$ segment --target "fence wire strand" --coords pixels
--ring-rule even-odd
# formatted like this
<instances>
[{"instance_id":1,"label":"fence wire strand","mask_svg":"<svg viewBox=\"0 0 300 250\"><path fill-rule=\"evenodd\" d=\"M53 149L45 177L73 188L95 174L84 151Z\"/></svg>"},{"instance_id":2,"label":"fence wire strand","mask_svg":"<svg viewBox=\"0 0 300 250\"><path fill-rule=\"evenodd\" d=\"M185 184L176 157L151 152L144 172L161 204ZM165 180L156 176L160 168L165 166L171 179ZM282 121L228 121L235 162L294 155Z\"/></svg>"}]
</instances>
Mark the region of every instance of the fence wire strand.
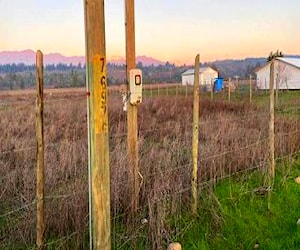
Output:
<instances>
[{"instance_id":1,"label":"fence wire strand","mask_svg":"<svg viewBox=\"0 0 300 250\"><path fill-rule=\"evenodd\" d=\"M213 161L230 154L239 153L253 148L257 148L268 144L269 139L267 135L260 132L256 138L237 148L230 149L225 147L222 152L215 153L210 155L200 149L198 163ZM244 115L240 114L238 118L233 114L229 113L230 117L221 117L212 118L208 117L207 120L198 122L200 127L211 124L230 124L235 122L242 128L246 122L250 121L263 120L267 121L268 117L266 111L260 112L254 110L249 113ZM208 173L209 179L202 179L198 180L198 188L201 194L201 189L216 182L258 169L267 169L269 161L262 157L257 163L255 160L253 165L227 173L217 177L215 175ZM191 162L171 166L165 169L164 166L157 172L147 172L143 178L144 183L150 179L156 179L161 180L161 176L167 176L178 171L190 171L193 163ZM151 200L152 204L159 203L166 199L174 199L191 191L191 187L185 183L181 183L178 189L170 190L167 189L157 197ZM78 96L67 98L60 98L48 95L44 102L46 109L52 105L69 103L82 101L87 99L86 93L82 91ZM35 108L35 102L31 101L2 101L0 104L0 111L13 111L19 109ZM45 201L50 202L62 202L68 199L72 201L73 197L81 195L88 195L87 190L71 190L70 194L55 194L55 192L50 193L44 197ZM49 140L45 145L45 150L49 151L61 145L68 145L72 143L77 146L80 143L85 143L85 149L87 155L87 138L75 140L65 139L51 143ZM171 124L162 128L158 127L146 128L141 127L138 132L140 140L151 136L151 133L163 133L174 130ZM127 132L120 132L125 129L126 121L120 119L118 123L124 123L118 127L111 130L110 137L111 142L118 143L117 139L125 139L127 136ZM112 223L116 223L128 215L129 207L126 207L122 212L121 205L116 203L112 210L112 215L110 219ZM178 121L176 121L176 130L182 130L185 136L180 139L186 144L191 142L191 134L185 134L187 131L191 131L193 126L191 121L184 121L178 125ZM134 240L145 225L138 225L132 235L127 236L121 233L115 237L124 237L116 249L121 249ZM26 204L14 209L0 213L0 218L5 218L32 207L37 203L36 199L31 202L26 202ZM76 231L56 240L46 242L45 246L50 247L60 245L63 247L65 243L80 234ZM0 151L0 164L3 157L9 154L32 151L37 149L36 145L27 147ZM138 209L138 217L147 217L151 208L150 201L145 201ZM282 137L294 136L300 133L300 129L296 129L291 131L285 132L277 131L275 135L275 140ZM296 112L300 109L296 107L279 106L277 117L288 112ZM296 156L299 151L285 155L277 155L276 161L286 160ZM114 185L121 188L131 180L128 177L120 181L117 177ZM16 168L0 178L1 184L6 179L17 173ZM192 221L173 236L177 236L190 228L194 221ZM177 86L173 86L165 89L159 89L164 91L168 90L177 90ZM7 189L4 188L0 194L0 201ZM147 89L147 91L159 91L155 85L152 89ZM176 151L172 152L172 149L168 149L171 153L169 154L176 156ZM123 158L127 157L126 152L121 152ZM74 186L65 184L65 188L67 187L71 189ZM119 95L121 103L121 96L117 91L110 91ZM185 86L177 91L186 91ZM113 145L111 149L111 154L115 153ZM156 143L165 139L160 138ZM298 99L292 100L298 103ZM64 183L68 183L68 177ZM198 169L201 171L201 164ZM180 197L179 199L181 203L183 202ZM22 196L22 191L18 191ZM120 233L116 230L115 234ZM168 147L163 146L165 150ZM226 130L222 133L226 134ZM168 137L167 133L164 137ZM71 165L74 164L71 160Z\"/></svg>"}]
</instances>

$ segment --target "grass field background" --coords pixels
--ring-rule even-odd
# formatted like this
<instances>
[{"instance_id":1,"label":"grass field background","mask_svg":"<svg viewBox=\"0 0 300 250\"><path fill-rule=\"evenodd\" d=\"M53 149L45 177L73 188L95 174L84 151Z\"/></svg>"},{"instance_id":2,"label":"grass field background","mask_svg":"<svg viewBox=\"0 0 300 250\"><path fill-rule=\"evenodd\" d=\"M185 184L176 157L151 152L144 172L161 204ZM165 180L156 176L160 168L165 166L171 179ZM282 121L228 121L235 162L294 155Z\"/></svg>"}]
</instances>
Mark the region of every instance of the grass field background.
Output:
<instances>
[{"instance_id":1,"label":"grass field background","mask_svg":"<svg viewBox=\"0 0 300 250\"><path fill-rule=\"evenodd\" d=\"M167 86L171 88L145 90L143 102L140 106L138 115L139 125L140 206L138 214L132 219L129 212L130 202L128 178L126 114L122 109L122 98L117 89L111 90L109 96L110 156L111 180L112 249L165 249L170 241L180 241L185 249L252 249L256 243L263 249L299 249L299 228L296 223L299 216L299 187L293 179L299 174L300 124L300 91L280 92L275 114L275 150L278 168L272 191L264 194L258 194L259 187L268 188L268 143L269 95L264 92L254 92L251 105L247 90L233 92L229 103L226 92L217 93L211 102L209 93L200 93L199 152L199 208L197 217L190 216L190 187L192 131L192 89ZM86 90L82 89L46 90L44 118L45 124L46 229L45 237L47 249L89 249L87 142ZM35 181L36 148L35 135L35 95L33 91L0 92L0 187L0 249L34 249L36 220Z\"/></svg>"}]
</instances>

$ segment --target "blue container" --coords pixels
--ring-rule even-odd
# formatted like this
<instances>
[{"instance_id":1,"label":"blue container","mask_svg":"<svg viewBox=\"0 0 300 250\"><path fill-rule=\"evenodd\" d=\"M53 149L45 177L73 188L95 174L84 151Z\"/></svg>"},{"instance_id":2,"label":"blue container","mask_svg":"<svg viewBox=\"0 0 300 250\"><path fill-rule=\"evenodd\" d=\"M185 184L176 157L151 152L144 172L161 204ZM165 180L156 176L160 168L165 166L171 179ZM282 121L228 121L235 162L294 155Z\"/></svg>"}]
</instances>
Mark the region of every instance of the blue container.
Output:
<instances>
[{"instance_id":1,"label":"blue container","mask_svg":"<svg viewBox=\"0 0 300 250\"><path fill-rule=\"evenodd\" d=\"M214 82L214 91L217 92L222 91L223 87L223 78L216 78Z\"/></svg>"}]
</instances>

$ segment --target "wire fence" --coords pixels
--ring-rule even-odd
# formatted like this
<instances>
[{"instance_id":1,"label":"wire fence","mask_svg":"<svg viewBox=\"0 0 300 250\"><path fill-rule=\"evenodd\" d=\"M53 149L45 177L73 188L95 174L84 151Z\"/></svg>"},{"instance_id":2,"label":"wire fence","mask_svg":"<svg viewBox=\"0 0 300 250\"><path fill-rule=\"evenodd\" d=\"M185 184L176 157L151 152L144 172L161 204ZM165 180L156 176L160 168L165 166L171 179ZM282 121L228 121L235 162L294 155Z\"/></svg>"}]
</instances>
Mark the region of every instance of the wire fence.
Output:
<instances>
[{"instance_id":1,"label":"wire fence","mask_svg":"<svg viewBox=\"0 0 300 250\"><path fill-rule=\"evenodd\" d=\"M192 139L192 103L191 89L175 85L160 88L147 89L138 113L139 125L138 131L139 151L139 209L134 218L130 213L130 176L128 172L126 114L122 109L122 98L119 91L110 92L109 106L111 190L111 207L112 245L113 249L129 249L142 246L146 249L162 249L168 243L186 232L193 225L193 220L183 225L180 215L189 210L192 157L191 151ZM88 188L88 165L86 91L82 90L73 94L69 92L46 92L44 104L45 154L45 219L46 223L45 240L46 247L58 249L89 249ZM216 94L212 102L210 94L202 93L200 105L198 179L200 196L204 187L208 186L212 187L221 180L239 174L246 174L255 169L266 171L268 164L268 132L268 100L265 93L253 93L254 104L249 104L248 95L241 99L238 94L229 102L225 92ZM35 108L34 93L18 101L12 96L1 99L0 110L0 248L20 248L35 249L36 205L35 185L36 173ZM299 99L295 93L281 92L279 96L275 125L276 145L276 159L289 159L299 152L300 144Z\"/></svg>"}]
</instances>

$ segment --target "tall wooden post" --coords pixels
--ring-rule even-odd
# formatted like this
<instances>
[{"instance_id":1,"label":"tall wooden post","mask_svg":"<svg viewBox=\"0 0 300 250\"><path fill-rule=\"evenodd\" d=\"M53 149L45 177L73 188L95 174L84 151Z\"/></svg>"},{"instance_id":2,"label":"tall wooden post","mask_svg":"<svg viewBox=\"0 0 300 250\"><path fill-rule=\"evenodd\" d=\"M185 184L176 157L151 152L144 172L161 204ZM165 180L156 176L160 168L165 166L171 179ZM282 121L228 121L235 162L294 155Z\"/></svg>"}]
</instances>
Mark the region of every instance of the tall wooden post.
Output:
<instances>
[{"instance_id":1,"label":"tall wooden post","mask_svg":"<svg viewBox=\"0 0 300 250\"><path fill-rule=\"evenodd\" d=\"M275 107L278 108L279 102L279 81L278 72L276 75L275 85L276 83L275 87L276 85L275 100Z\"/></svg>"},{"instance_id":2,"label":"tall wooden post","mask_svg":"<svg viewBox=\"0 0 300 250\"><path fill-rule=\"evenodd\" d=\"M214 97L214 85L213 87L214 83L213 85L213 79L211 79L210 86L210 100L213 101Z\"/></svg>"},{"instance_id":3,"label":"tall wooden post","mask_svg":"<svg viewBox=\"0 0 300 250\"><path fill-rule=\"evenodd\" d=\"M250 74L249 79L249 102L252 103L252 77Z\"/></svg>"},{"instance_id":4,"label":"tall wooden post","mask_svg":"<svg viewBox=\"0 0 300 250\"><path fill-rule=\"evenodd\" d=\"M128 104L127 120L128 132L127 138L128 142L128 158L129 168L131 187L131 201L132 205L131 208L133 213L136 213L138 208L139 189L138 178L138 132L137 117L138 107L135 105ZM126 33L126 59L127 79L128 89L129 87L129 70L136 68L135 39L135 28L134 5L134 0L125 0L125 7L126 19L125 23Z\"/></svg>"},{"instance_id":5,"label":"tall wooden post","mask_svg":"<svg viewBox=\"0 0 300 250\"><path fill-rule=\"evenodd\" d=\"M107 250L111 249L111 236L110 213L110 179L109 156L109 140L108 117L108 109L107 105L108 97L106 70L106 56L104 6L104 0L86 0L84 5L85 10L86 59L88 98L88 107L89 145L89 165L90 199L90 234L91 249Z\"/></svg>"},{"instance_id":6,"label":"tall wooden post","mask_svg":"<svg viewBox=\"0 0 300 250\"><path fill-rule=\"evenodd\" d=\"M191 181L192 191L192 213L195 215L197 212L197 204L198 200L197 187L197 183L198 161L198 152L199 130L199 54L198 54L195 59L194 80L194 86L193 93L194 97L193 110L193 135L192 152L193 162L192 177Z\"/></svg>"},{"instance_id":7,"label":"tall wooden post","mask_svg":"<svg viewBox=\"0 0 300 250\"><path fill-rule=\"evenodd\" d=\"M267 79L265 77L265 94L267 94ZM270 88L270 85L269 86Z\"/></svg>"},{"instance_id":8,"label":"tall wooden post","mask_svg":"<svg viewBox=\"0 0 300 250\"><path fill-rule=\"evenodd\" d=\"M274 60L272 60L270 66L270 111L269 130L269 152L270 156L269 157L269 174L271 178L274 178L275 176L275 143L274 124Z\"/></svg>"},{"instance_id":9,"label":"tall wooden post","mask_svg":"<svg viewBox=\"0 0 300 250\"><path fill-rule=\"evenodd\" d=\"M44 249L44 244L43 237L45 228L44 215L44 141L43 118L43 53L39 50L36 54L36 84L37 84L36 88L37 92L36 103L36 128L37 150L37 168L36 172L37 184L36 188L37 202L37 249Z\"/></svg>"},{"instance_id":10,"label":"tall wooden post","mask_svg":"<svg viewBox=\"0 0 300 250\"><path fill-rule=\"evenodd\" d=\"M228 101L231 102L231 80L229 77L228 91Z\"/></svg>"},{"instance_id":11,"label":"tall wooden post","mask_svg":"<svg viewBox=\"0 0 300 250\"><path fill-rule=\"evenodd\" d=\"M188 93L188 84L186 82L185 91L185 97L187 97Z\"/></svg>"}]
</instances>

